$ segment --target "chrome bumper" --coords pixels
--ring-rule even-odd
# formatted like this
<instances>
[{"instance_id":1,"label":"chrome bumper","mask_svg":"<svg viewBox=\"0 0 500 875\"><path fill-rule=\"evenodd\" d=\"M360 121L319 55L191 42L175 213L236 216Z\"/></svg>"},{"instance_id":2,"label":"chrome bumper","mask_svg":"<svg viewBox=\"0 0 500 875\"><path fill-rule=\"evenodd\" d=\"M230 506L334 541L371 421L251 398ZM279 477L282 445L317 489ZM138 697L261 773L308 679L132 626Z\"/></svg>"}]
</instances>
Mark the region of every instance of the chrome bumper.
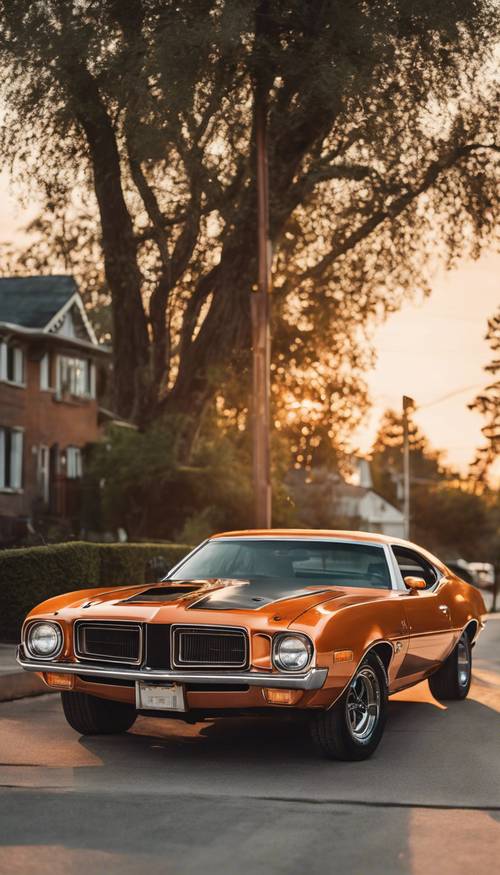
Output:
<instances>
[{"instance_id":1,"label":"chrome bumper","mask_svg":"<svg viewBox=\"0 0 500 875\"><path fill-rule=\"evenodd\" d=\"M213 673L199 671L195 672L154 670L145 668L141 669L107 667L77 663L69 663L54 661L30 660L25 657L22 648L18 645L16 657L18 664L27 671L64 673L82 676L88 675L101 678L104 683L107 678L149 682L158 681L170 683L225 684L229 685L238 684L270 688L279 688L309 690L315 690L323 687L328 672L327 668L312 668L304 674L295 674L252 672L228 672L224 671Z\"/></svg>"}]
</instances>

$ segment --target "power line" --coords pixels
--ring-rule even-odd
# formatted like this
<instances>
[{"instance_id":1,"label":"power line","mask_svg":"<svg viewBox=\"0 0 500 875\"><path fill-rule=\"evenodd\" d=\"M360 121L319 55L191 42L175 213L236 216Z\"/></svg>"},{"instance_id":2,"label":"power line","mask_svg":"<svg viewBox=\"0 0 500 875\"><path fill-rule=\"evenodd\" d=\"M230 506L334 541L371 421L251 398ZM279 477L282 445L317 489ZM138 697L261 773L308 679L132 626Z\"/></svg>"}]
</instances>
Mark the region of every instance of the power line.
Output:
<instances>
[{"instance_id":1,"label":"power line","mask_svg":"<svg viewBox=\"0 0 500 875\"><path fill-rule=\"evenodd\" d=\"M432 401L422 405L418 405L415 409L417 411L428 408L435 405L439 404L449 399L469 391L475 390L483 387L483 384L475 384L460 388L441 396L436 399Z\"/></svg>"}]
</instances>

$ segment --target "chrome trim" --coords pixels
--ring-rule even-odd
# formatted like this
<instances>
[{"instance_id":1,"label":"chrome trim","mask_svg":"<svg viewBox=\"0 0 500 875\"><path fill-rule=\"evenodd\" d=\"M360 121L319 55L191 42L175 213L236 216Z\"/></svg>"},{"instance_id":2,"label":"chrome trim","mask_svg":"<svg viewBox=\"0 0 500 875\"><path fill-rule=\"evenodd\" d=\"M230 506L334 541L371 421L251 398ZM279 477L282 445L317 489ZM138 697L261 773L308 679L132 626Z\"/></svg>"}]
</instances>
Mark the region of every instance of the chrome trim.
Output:
<instances>
[{"instance_id":1,"label":"chrome trim","mask_svg":"<svg viewBox=\"0 0 500 875\"><path fill-rule=\"evenodd\" d=\"M409 592L404 581L398 562L394 553L394 549L402 548L414 553L418 556L432 568L436 576L435 582L427 587L423 592L435 592L446 576L434 563L421 553L417 547L408 547L404 545L395 543L386 544L390 553L395 566L396 572L397 589L404 591Z\"/></svg>"},{"instance_id":2,"label":"chrome trim","mask_svg":"<svg viewBox=\"0 0 500 875\"><path fill-rule=\"evenodd\" d=\"M181 669L186 668L230 668L239 669L247 668L249 664L250 651L248 630L244 627L232 626L214 625L196 624L190 623L182 624L172 624L170 631L171 649L171 663L173 667ZM227 632L234 632L241 633L243 637L245 648L245 659L239 664L216 663L208 664L189 662L183 662L181 658L180 643L177 649L177 645L176 632L182 631L193 630L197 633L203 634L204 632L225 634ZM179 657L177 662L176 656Z\"/></svg>"},{"instance_id":3,"label":"chrome trim","mask_svg":"<svg viewBox=\"0 0 500 875\"><path fill-rule=\"evenodd\" d=\"M275 634L273 638L272 647L272 653L271 657L273 666L282 672L293 675L310 667L315 655L314 645L310 638L305 634L300 632L294 632L291 630ZM305 641L309 652L309 659L304 668L298 670L290 669L286 669L281 663L276 653L278 647L281 640L287 637L296 637Z\"/></svg>"},{"instance_id":4,"label":"chrome trim","mask_svg":"<svg viewBox=\"0 0 500 875\"><path fill-rule=\"evenodd\" d=\"M160 582L166 582L164 581L174 580L171 576L173 574L184 565L186 561L192 557L195 554L212 539L207 538L189 552L185 557L178 562L172 567L164 578L162 578Z\"/></svg>"},{"instance_id":5,"label":"chrome trim","mask_svg":"<svg viewBox=\"0 0 500 875\"><path fill-rule=\"evenodd\" d=\"M214 683L231 685L238 684L270 688L313 690L322 688L328 675L328 668L311 668L307 673L300 675L288 675L277 673L251 672L253 671L235 673L223 672L212 673L198 672L164 671L160 670L108 668L72 662L42 663L26 659L22 648L18 645L16 657L18 664L26 671L67 673L80 676L89 675L127 680L160 681L171 683L198 683L210 685Z\"/></svg>"},{"instance_id":6,"label":"chrome trim","mask_svg":"<svg viewBox=\"0 0 500 875\"><path fill-rule=\"evenodd\" d=\"M408 593L408 589L405 584L398 565L397 560L393 552L392 545L385 544L386 559L388 563L390 570L392 584L392 588L397 591Z\"/></svg>"},{"instance_id":7,"label":"chrome trim","mask_svg":"<svg viewBox=\"0 0 500 875\"><path fill-rule=\"evenodd\" d=\"M144 636L142 624L134 622L121 622L86 619L80 619L75 621L73 628L73 651L77 658L82 658L87 661L92 661L114 663L118 662L130 665L141 665L143 658L143 650ZM108 654L102 655L92 656L80 650L78 630L81 625L118 629L128 629L133 628L139 630L139 657L136 661L122 657L116 657L110 658Z\"/></svg>"},{"instance_id":8,"label":"chrome trim","mask_svg":"<svg viewBox=\"0 0 500 875\"><path fill-rule=\"evenodd\" d=\"M51 660L57 659L64 647L64 631L60 622L49 619L47 620L34 618L33 620L29 620L23 625L21 638L23 646L30 655L33 660L42 661L50 659ZM53 655L49 656L38 657L32 653L28 645L28 633L32 626L37 624L51 625L58 628L60 635L60 643L59 648L55 651Z\"/></svg>"}]
</instances>

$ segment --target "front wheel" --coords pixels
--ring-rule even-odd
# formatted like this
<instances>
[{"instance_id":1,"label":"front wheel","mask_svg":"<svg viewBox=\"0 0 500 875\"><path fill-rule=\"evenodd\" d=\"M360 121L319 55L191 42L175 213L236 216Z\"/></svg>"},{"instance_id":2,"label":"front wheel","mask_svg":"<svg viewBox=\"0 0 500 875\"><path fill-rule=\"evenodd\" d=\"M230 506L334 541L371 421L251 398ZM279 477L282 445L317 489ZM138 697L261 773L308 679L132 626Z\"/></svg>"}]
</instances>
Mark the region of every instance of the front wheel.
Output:
<instances>
[{"instance_id":1,"label":"front wheel","mask_svg":"<svg viewBox=\"0 0 500 875\"><path fill-rule=\"evenodd\" d=\"M130 704L118 702L113 700L106 700L79 692L62 692L61 696L63 711L68 724L81 735L117 734L127 731L133 724L137 716L135 706Z\"/></svg>"},{"instance_id":2,"label":"front wheel","mask_svg":"<svg viewBox=\"0 0 500 875\"><path fill-rule=\"evenodd\" d=\"M455 648L437 672L429 677L429 686L432 693L435 698L442 701L451 700L461 700L466 698L471 684L471 671L472 661L471 644L467 632L463 632Z\"/></svg>"},{"instance_id":3,"label":"front wheel","mask_svg":"<svg viewBox=\"0 0 500 875\"><path fill-rule=\"evenodd\" d=\"M386 672L382 663L378 656L372 652L365 657L345 692L330 710L314 715L311 725L311 734L316 747L326 757L337 760L358 761L370 757L378 746L383 733L387 712L388 693Z\"/></svg>"}]
</instances>

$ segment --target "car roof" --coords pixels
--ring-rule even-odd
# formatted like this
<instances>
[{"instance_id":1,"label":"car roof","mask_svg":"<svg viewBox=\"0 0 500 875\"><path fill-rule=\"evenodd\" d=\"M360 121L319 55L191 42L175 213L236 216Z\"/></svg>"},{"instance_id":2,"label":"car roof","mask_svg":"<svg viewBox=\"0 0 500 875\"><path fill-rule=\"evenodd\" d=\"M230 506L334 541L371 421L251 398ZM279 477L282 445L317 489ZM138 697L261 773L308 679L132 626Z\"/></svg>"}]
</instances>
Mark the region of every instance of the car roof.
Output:
<instances>
[{"instance_id":1,"label":"car roof","mask_svg":"<svg viewBox=\"0 0 500 875\"><path fill-rule=\"evenodd\" d=\"M212 538L225 538L264 537L282 537L304 539L329 538L362 543L367 542L385 544L395 544L421 550L422 549L408 541L378 533L338 530L319 529L315 530L311 529L249 529L251 530L230 531L213 535Z\"/></svg>"}]
</instances>

